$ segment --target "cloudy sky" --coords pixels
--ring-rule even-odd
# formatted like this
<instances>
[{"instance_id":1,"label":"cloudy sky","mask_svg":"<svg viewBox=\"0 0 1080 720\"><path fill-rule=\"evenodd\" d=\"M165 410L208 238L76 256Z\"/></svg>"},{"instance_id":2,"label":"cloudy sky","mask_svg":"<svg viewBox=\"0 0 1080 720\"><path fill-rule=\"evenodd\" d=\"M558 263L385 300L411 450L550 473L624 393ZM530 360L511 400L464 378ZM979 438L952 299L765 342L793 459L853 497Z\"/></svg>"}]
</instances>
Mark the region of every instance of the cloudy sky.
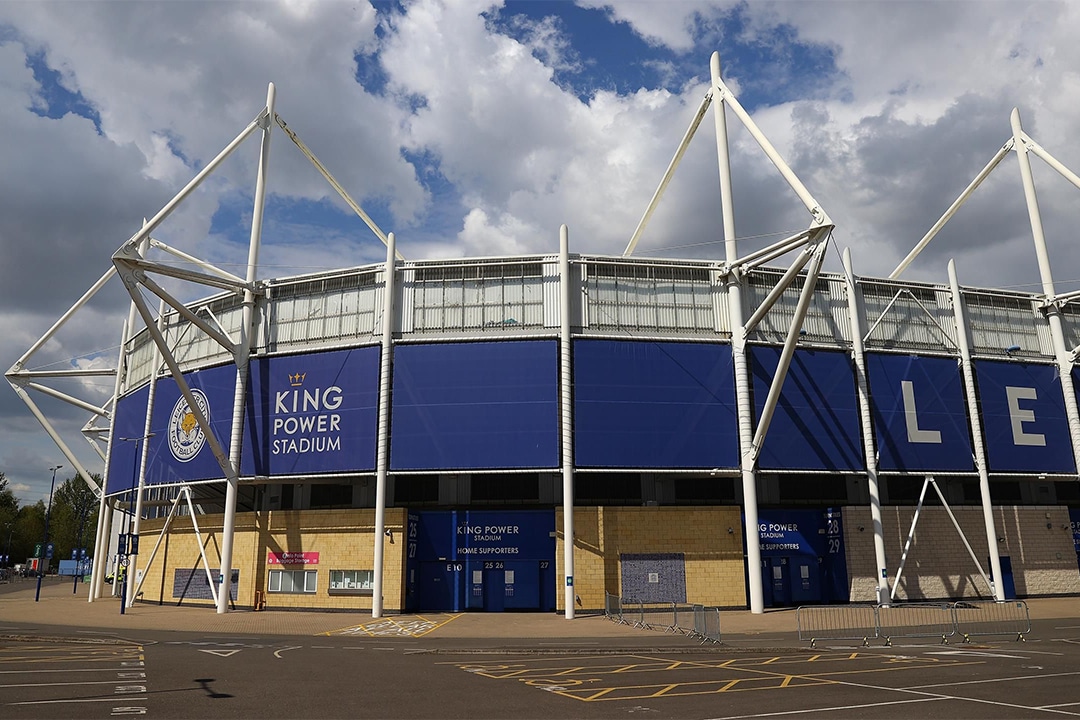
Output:
<instances>
[{"instance_id":1,"label":"cloudy sky","mask_svg":"<svg viewBox=\"0 0 1080 720\"><path fill-rule=\"evenodd\" d=\"M1009 111L1018 106L1027 132L1065 164L1080 172L1080 44L1080 4L1063 2L707 2L703 0L512 2L475 0L399 2L6 2L0 3L0 361L6 370L108 268L110 255L258 114L274 81L278 112L385 231L394 231L407 259L555 251L560 223L569 225L572 251L621 254L708 86L710 53L720 51L726 80L837 225L836 246L851 248L858 274L886 276L1010 136ZM261 275L267 277L380 261L385 251L281 132L273 140ZM1008 158L905 276L944 281L947 260L955 257L963 284L1036 290L1038 278L1016 160ZM243 274L258 140L248 141L154 236ZM705 121L636 254L672 257L722 257L715 143L711 119ZM736 227L746 249L807 227L809 217L731 116ZM0 467L24 503L47 496L51 465L67 463L13 391L0 392ZM127 298L116 280L33 358L29 367L113 365ZM1071 224L1080 219L1080 192L1035 158L1035 175L1059 292L1080 288L1080 254L1071 245ZM88 415L44 398L40 405L92 470L102 469L78 434ZM74 391L102 403L112 385L91 383Z\"/></svg>"}]
</instances>

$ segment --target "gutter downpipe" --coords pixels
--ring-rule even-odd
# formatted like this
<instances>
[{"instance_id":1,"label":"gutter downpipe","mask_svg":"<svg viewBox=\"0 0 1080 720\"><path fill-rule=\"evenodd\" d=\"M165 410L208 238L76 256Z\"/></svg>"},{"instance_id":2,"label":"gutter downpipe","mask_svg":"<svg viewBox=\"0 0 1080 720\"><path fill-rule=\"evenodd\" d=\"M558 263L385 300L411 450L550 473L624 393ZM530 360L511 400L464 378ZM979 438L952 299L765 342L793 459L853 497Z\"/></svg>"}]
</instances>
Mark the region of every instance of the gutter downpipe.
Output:
<instances>
[{"instance_id":1,"label":"gutter downpipe","mask_svg":"<svg viewBox=\"0 0 1080 720\"><path fill-rule=\"evenodd\" d=\"M387 251L384 275L384 289L380 367L376 471L376 492L374 552L374 567L372 609L372 618L381 618L383 611L383 576L385 560L384 555L384 537L386 493L388 475L390 399L393 343L396 244L395 234L387 233L386 247Z\"/></svg>"},{"instance_id":2,"label":"gutter downpipe","mask_svg":"<svg viewBox=\"0 0 1080 720\"><path fill-rule=\"evenodd\" d=\"M572 386L570 302L571 298L571 284L567 225L563 224L560 228L559 272L560 278L560 385L563 515L563 550L565 619L570 620L575 617L574 564L574 487Z\"/></svg>"}]
</instances>

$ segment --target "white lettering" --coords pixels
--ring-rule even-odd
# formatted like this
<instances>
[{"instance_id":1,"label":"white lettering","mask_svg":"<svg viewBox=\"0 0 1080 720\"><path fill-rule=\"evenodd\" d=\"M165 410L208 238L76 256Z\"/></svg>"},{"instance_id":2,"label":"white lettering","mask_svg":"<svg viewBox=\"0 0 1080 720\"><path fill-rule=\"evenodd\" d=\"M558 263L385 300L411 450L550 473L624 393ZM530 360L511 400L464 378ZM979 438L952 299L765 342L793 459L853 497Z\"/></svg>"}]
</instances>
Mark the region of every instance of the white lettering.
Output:
<instances>
[{"instance_id":1,"label":"white lettering","mask_svg":"<svg viewBox=\"0 0 1080 720\"><path fill-rule=\"evenodd\" d=\"M940 431L934 430L923 430L918 427L918 419L915 402L913 383L908 380L903 380L901 385L905 414L908 442L915 443L938 444L942 443Z\"/></svg>"},{"instance_id":2,"label":"white lettering","mask_svg":"<svg viewBox=\"0 0 1080 720\"><path fill-rule=\"evenodd\" d=\"M1046 446L1045 435L1037 433L1025 433L1023 427L1023 423L1035 421L1035 415L1032 410L1020 409L1019 400L1037 400L1037 393L1035 388L1006 386L1006 392L1012 432L1014 444L1018 446Z\"/></svg>"},{"instance_id":3,"label":"white lettering","mask_svg":"<svg viewBox=\"0 0 1080 720\"><path fill-rule=\"evenodd\" d=\"M280 391L275 393L275 414L281 414L324 410L335 410L340 408L343 403L343 389L337 386L332 386L325 389L304 390Z\"/></svg>"},{"instance_id":4,"label":"white lettering","mask_svg":"<svg viewBox=\"0 0 1080 720\"><path fill-rule=\"evenodd\" d=\"M340 436L331 437L301 437L297 439L275 439L272 443L272 454L276 455L285 454L303 454L311 452L321 453L323 452L340 451L341 447Z\"/></svg>"},{"instance_id":5,"label":"white lettering","mask_svg":"<svg viewBox=\"0 0 1080 720\"><path fill-rule=\"evenodd\" d=\"M339 408L343 402L342 389L337 386L332 386L323 391L323 408L329 410L335 410Z\"/></svg>"}]
</instances>

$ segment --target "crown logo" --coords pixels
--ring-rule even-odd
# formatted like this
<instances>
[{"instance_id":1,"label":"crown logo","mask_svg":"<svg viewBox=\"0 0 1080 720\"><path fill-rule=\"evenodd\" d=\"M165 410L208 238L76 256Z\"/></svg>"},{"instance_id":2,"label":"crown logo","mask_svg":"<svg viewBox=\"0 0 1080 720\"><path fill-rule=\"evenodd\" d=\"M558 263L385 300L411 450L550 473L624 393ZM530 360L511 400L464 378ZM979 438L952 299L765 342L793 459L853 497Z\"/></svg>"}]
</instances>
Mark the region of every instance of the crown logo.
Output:
<instances>
[{"instance_id":1,"label":"crown logo","mask_svg":"<svg viewBox=\"0 0 1080 720\"><path fill-rule=\"evenodd\" d=\"M294 387L298 387L302 386L306 377L306 373L302 373L292 374L288 374L290 386Z\"/></svg>"}]
</instances>

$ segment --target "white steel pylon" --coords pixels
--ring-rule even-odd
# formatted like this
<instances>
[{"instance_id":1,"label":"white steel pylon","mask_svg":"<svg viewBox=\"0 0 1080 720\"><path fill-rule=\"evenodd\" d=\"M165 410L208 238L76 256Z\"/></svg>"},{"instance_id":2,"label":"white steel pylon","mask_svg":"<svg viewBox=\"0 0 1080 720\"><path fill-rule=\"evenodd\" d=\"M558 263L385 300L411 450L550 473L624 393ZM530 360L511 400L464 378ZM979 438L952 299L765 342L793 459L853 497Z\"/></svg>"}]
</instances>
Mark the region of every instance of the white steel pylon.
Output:
<instances>
[{"instance_id":1,"label":"white steel pylon","mask_svg":"<svg viewBox=\"0 0 1080 720\"><path fill-rule=\"evenodd\" d=\"M714 108L725 252L725 261L720 270L728 297L739 431L740 473L742 478L750 608L755 614L764 612L762 578L757 569L761 564L756 488L756 465L780 396L816 286L816 282L833 228L832 220L791 169L721 78L719 53L713 53L710 64L711 84L623 253L631 255L711 104L716 101ZM727 107L732 111L810 213L811 221L806 230L740 258L738 253L734 219L726 114ZM801 279L802 287L765 403L755 429L750 389L747 338L787 290ZM747 271L802 248L780 280L758 307L744 320L742 284Z\"/></svg>"},{"instance_id":2,"label":"white steel pylon","mask_svg":"<svg viewBox=\"0 0 1080 720\"><path fill-rule=\"evenodd\" d=\"M1075 362L1080 358L1080 346L1070 349L1066 346L1061 309L1067 302L1080 296L1080 291L1056 294L1029 156L1035 154L1079 190L1080 177L1040 145L1023 130L1019 110L1014 107L1010 115L1011 135L982 169L893 271L889 278L898 278L910 265L1009 153L1016 153L1043 291L1042 308L1048 323L1076 462L1080 464L1080 417L1072 377ZM993 577L1001 578L1001 569L990 497L988 469L985 453L977 427L973 427L975 444L975 462L979 474L985 527ZM959 325L962 356L961 362L966 384L970 389L974 382L971 359L964 328ZM964 301L959 289L954 261L949 261L949 275L958 319L962 319ZM978 416L973 391L968 389L969 412L978 424ZM1004 599L1002 582L990 585L997 600Z\"/></svg>"},{"instance_id":3,"label":"white steel pylon","mask_svg":"<svg viewBox=\"0 0 1080 720\"><path fill-rule=\"evenodd\" d=\"M387 236L350 196L273 109L274 87L269 85L266 105L246 128L112 255L112 265L60 319L11 366L5 377L80 476L92 488L101 503L102 510L94 556L104 558L108 544L104 529L106 483L98 484L42 412L28 391L42 393L92 413L82 432L108 469L108 455L113 443L113 425L116 400L123 391L124 366L130 340L139 333L133 316L138 313L164 364L179 387L229 486L226 495L226 524L222 546L222 571L218 581L228 582L239 463L239 447L243 418L243 401L256 300L264 292L256 274L265 191L270 132L275 123L379 239L387 244ZM248 138L261 130L262 141L246 276L240 277L153 238L151 233ZM123 333L117 366L101 369L30 370L27 362L110 281L117 273L131 297L132 305ZM232 356L238 375L230 446L227 451L214 435L181 372L161 325L167 308L212 339ZM243 321L235 339L223 328L207 307L191 309L159 283L161 277L243 295ZM48 378L81 378L106 376L115 379L111 398L102 407L43 384ZM137 466L139 499L143 495L147 448L143 442L141 462ZM95 563L96 580L91 584L91 600L98 596L105 562ZM143 294L144 290L160 298L158 313L152 312ZM151 250L180 262L177 266L150 257ZM224 612L228 594L217 592L219 612ZM150 372L158 378L160 362Z\"/></svg>"}]
</instances>

